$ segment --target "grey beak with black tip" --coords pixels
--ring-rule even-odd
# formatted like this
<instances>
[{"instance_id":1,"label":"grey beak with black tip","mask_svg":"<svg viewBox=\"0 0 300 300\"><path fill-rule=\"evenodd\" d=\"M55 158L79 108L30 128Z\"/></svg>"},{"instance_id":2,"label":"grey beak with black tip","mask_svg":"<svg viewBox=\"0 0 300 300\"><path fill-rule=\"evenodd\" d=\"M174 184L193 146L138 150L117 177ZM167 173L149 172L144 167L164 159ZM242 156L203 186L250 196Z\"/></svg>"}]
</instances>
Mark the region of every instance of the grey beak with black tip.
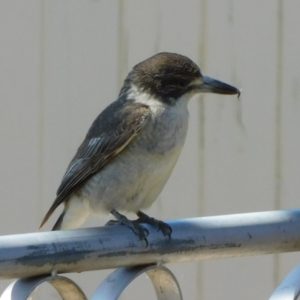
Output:
<instances>
[{"instance_id":1,"label":"grey beak with black tip","mask_svg":"<svg viewBox=\"0 0 300 300\"><path fill-rule=\"evenodd\" d=\"M237 94L239 98L240 97L241 91L238 89L230 85L217 80L207 76L202 75L203 81L203 83L198 86L199 92L206 93L210 93L225 94L230 95Z\"/></svg>"}]
</instances>

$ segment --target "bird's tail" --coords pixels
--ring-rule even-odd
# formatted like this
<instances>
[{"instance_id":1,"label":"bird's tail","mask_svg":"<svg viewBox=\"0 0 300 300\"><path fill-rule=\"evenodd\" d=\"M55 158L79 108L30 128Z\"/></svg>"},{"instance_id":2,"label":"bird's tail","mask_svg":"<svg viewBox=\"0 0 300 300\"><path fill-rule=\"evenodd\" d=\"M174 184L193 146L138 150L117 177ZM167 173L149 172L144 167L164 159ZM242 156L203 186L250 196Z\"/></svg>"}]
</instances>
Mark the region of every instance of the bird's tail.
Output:
<instances>
[{"instance_id":1,"label":"bird's tail","mask_svg":"<svg viewBox=\"0 0 300 300\"><path fill-rule=\"evenodd\" d=\"M54 231L58 230L62 230L78 228L86 219L90 214L90 209L88 200L83 200L79 199L75 194L70 198L64 202L64 207L63 211L56 222L52 230ZM57 201L55 201L44 218L42 222L40 227L42 227L60 203Z\"/></svg>"},{"instance_id":2,"label":"bird's tail","mask_svg":"<svg viewBox=\"0 0 300 300\"><path fill-rule=\"evenodd\" d=\"M47 221L58 206L62 203L63 203L63 199L59 194L51 206L47 213L43 219L39 228L40 230L43 226Z\"/></svg>"},{"instance_id":3,"label":"bird's tail","mask_svg":"<svg viewBox=\"0 0 300 300\"><path fill-rule=\"evenodd\" d=\"M65 210L64 210L59 217L52 229L52 231L56 231L61 229L63 220L65 214Z\"/></svg>"}]
</instances>

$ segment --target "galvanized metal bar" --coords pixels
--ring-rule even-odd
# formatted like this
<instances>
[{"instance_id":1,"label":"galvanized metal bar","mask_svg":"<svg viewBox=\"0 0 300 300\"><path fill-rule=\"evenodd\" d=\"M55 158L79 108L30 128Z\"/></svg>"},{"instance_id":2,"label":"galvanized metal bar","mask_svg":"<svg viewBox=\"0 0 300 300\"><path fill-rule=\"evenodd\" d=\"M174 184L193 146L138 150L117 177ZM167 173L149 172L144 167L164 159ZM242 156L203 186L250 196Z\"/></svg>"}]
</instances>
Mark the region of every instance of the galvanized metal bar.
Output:
<instances>
[{"instance_id":1,"label":"galvanized metal bar","mask_svg":"<svg viewBox=\"0 0 300 300\"><path fill-rule=\"evenodd\" d=\"M148 247L141 241L125 226L113 226L73 230L35 233L0 237L0 278L9 278L24 277L49 274L55 271L59 273L74 272L134 266L145 264L197 261L229 257L296 251L300 251L300 210L295 210L285 211L264 212L178 220L168 222L173 229L172 238L170 242L159 232L150 226L145 225L149 231L148 242Z\"/></svg>"},{"instance_id":2,"label":"galvanized metal bar","mask_svg":"<svg viewBox=\"0 0 300 300\"><path fill-rule=\"evenodd\" d=\"M0 300L24 300L31 299L33 293L36 288L40 285L46 282L52 285L57 291L60 295L62 300L87 300L86 296L75 282L68 278L63 276L54 276L50 275L48 276L43 276L28 278L23 278L18 280L14 282L9 285L1 296Z\"/></svg>"},{"instance_id":3,"label":"galvanized metal bar","mask_svg":"<svg viewBox=\"0 0 300 300\"><path fill-rule=\"evenodd\" d=\"M284 279L276 289L273 293L269 299L270 300L297 300L300 294L300 265L299 265L293 269Z\"/></svg>"},{"instance_id":4,"label":"galvanized metal bar","mask_svg":"<svg viewBox=\"0 0 300 300\"><path fill-rule=\"evenodd\" d=\"M117 300L122 293L129 284L137 277L146 272L153 284L155 289L158 300L182 300L182 294L178 283L175 277L170 270L165 267L161 266L153 265L146 265L148 266L143 266L128 268L122 268L118 269L108 276L99 286L93 295L91 299L92 300L104 299L109 300Z\"/></svg>"}]
</instances>

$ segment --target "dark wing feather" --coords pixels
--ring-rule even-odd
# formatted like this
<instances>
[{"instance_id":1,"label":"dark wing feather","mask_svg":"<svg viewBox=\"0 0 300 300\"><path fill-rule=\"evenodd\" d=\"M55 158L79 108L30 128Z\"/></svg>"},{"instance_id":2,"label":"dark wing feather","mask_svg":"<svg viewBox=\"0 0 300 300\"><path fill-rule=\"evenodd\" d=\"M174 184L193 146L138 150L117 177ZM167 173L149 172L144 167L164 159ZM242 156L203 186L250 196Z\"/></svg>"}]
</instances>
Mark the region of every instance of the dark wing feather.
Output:
<instances>
[{"instance_id":1,"label":"dark wing feather","mask_svg":"<svg viewBox=\"0 0 300 300\"><path fill-rule=\"evenodd\" d=\"M75 156L70 163L59 187L57 191L57 197L44 218L40 227L42 227L56 208L74 192L78 190L92 175L98 172L112 159L128 145L144 126L149 115L149 107L146 105L129 101L124 102L116 101L106 108L96 119L89 130L85 139L79 148Z\"/></svg>"}]
</instances>

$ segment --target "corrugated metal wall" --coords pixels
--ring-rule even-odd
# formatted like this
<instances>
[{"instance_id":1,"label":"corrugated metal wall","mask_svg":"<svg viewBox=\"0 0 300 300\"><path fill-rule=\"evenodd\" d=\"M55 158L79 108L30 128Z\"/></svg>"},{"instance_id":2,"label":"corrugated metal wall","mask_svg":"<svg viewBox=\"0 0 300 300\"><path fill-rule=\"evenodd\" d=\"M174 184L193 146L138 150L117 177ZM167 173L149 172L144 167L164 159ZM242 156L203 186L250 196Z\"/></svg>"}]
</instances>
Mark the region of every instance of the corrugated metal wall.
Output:
<instances>
[{"instance_id":1,"label":"corrugated metal wall","mask_svg":"<svg viewBox=\"0 0 300 300\"><path fill-rule=\"evenodd\" d=\"M0 224L0 235L36 231L40 221L52 202L65 169L95 117L109 103L115 99L124 78L133 65L160 51L177 52L186 55L198 63L204 73L243 88L243 93L240 101L235 98L212 95L193 99L190 104L190 126L185 148L170 180L159 199L148 212L157 218L170 219L299 207L300 181L300 1L285 1L205 0L199 1L116 1L0 0L0 180L0 197L1 201ZM290 254L210 261L200 264L193 263L170 266L180 282L185 299L267 299L276 285L291 268L299 262L299 254ZM121 299L155 299L148 280L142 278L132 285ZM108 272L100 271L71 275L89 295ZM39 299L59 299L51 290L48 297L42 289ZM93 218L85 226L104 224L104 220ZM0 293L9 282L0 281ZM47 228L54 223L54 216Z\"/></svg>"}]
</instances>

